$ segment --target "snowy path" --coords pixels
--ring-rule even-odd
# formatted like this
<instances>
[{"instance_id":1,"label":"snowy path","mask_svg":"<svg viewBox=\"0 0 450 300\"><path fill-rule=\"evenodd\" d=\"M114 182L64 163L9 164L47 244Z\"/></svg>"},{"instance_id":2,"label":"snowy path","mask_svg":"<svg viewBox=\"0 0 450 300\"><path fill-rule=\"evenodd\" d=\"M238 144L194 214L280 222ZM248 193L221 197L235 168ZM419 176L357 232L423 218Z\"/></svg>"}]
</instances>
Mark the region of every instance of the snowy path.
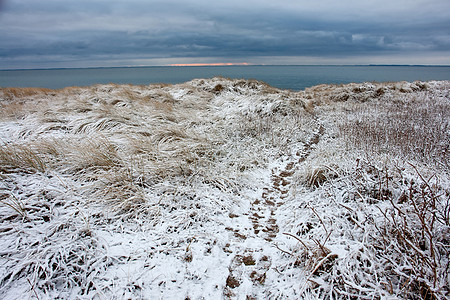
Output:
<instances>
[{"instance_id":1,"label":"snowy path","mask_svg":"<svg viewBox=\"0 0 450 300\"><path fill-rule=\"evenodd\" d=\"M318 132L306 143L301 151L297 151L294 155L290 156L286 159L282 168L273 168L271 171L270 182L269 186L263 188L263 192L259 198L253 200L250 206L248 213L245 214L252 226L251 230L243 230L226 228L234 233L234 237L237 239L235 244L244 246L237 248L229 266L229 274L227 278L224 292L224 296L231 298L238 296L246 295L247 299L259 299L260 297L269 296L271 284L266 281L270 272L275 272L271 269L272 261L276 260L280 254L274 241L281 232L277 220L277 211L282 209L286 198L288 198L295 171L306 159L310 154L314 147L320 140L325 131L324 127L320 126ZM246 243L241 242L246 239Z\"/></svg>"}]
</instances>

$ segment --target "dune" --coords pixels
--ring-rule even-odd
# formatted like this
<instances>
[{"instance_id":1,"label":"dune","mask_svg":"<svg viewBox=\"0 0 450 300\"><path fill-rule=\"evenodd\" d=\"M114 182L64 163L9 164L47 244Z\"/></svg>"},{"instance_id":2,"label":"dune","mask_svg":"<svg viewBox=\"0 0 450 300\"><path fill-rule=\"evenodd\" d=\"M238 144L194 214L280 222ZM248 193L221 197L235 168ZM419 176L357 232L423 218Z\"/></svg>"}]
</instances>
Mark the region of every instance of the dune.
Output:
<instances>
[{"instance_id":1,"label":"dune","mask_svg":"<svg viewBox=\"0 0 450 300\"><path fill-rule=\"evenodd\" d=\"M450 177L449 158L450 132L450 81L368 83L340 85L320 85L298 92L277 89L259 81L215 77L173 85L160 84L143 86L110 84L54 90L26 88L0 88L0 299L34 298L39 299L295 299L305 298L348 299L412 298L443 299L449 296Z\"/></svg>"}]
</instances>

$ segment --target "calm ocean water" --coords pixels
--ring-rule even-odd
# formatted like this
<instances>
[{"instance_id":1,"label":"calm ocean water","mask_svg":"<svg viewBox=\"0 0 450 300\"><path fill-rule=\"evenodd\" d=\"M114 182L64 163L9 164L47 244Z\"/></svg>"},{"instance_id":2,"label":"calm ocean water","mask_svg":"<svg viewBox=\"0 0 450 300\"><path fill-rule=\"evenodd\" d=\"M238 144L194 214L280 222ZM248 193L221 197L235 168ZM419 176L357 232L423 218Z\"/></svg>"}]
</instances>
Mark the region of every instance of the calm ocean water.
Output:
<instances>
[{"instance_id":1,"label":"calm ocean water","mask_svg":"<svg viewBox=\"0 0 450 300\"><path fill-rule=\"evenodd\" d=\"M0 71L0 87L43 87L57 89L69 86L87 86L100 83L135 84L168 83L180 83L196 78L210 78L216 76L221 76L231 78L255 79L264 81L273 86L284 89L301 90L308 87L320 84L337 84L355 82L365 82L374 81L381 82L390 81L441 80L450 80L450 66L313 66L220 66L188 67L140 67L118 68L68 69L34 70L14 70Z\"/></svg>"}]
</instances>

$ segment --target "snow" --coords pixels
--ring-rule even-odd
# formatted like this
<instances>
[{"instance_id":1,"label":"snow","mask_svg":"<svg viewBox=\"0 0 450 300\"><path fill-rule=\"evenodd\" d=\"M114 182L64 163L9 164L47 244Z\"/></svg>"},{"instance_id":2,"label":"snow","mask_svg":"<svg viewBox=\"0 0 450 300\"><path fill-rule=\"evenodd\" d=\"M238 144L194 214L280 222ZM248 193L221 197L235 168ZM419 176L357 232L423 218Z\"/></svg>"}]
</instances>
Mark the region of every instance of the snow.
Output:
<instances>
[{"instance_id":1,"label":"snow","mask_svg":"<svg viewBox=\"0 0 450 300\"><path fill-rule=\"evenodd\" d=\"M383 269L391 254L392 267L405 268L408 263L398 258L394 242L392 253L380 253L384 229L391 229L387 215L415 209L401 201L404 193L422 188L423 199L436 188L436 207L447 209L449 184L448 153L428 159L383 148L369 147L346 135L348 124L362 124L377 110L380 122L388 104L399 102L399 108L415 101L439 109L441 123L449 122L450 82L370 83L339 86L322 85L299 92L279 90L257 81L212 78L194 80L183 84L139 86L109 84L47 92L37 90L16 98L8 89L0 89L0 219L0 299L36 298L41 299L234 299L395 298L408 297L404 279L400 273ZM439 267L449 262L448 253L439 257L436 269L440 275L433 286L429 276L424 279L437 298L447 297L449 276ZM449 224L437 222L432 231L439 243L448 243ZM449 134L442 132L441 143L428 151L448 151ZM408 222L412 233L418 225L416 218ZM423 251L429 254L433 245L426 244ZM443 214L436 220L449 220Z\"/></svg>"}]
</instances>

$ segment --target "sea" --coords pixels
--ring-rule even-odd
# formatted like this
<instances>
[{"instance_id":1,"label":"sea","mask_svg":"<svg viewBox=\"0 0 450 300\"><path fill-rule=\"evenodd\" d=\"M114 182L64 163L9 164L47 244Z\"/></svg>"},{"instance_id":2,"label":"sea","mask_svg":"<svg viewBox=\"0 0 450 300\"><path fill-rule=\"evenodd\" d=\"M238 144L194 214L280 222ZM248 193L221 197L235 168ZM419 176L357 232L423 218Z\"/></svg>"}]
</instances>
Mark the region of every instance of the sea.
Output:
<instances>
[{"instance_id":1,"label":"sea","mask_svg":"<svg viewBox=\"0 0 450 300\"><path fill-rule=\"evenodd\" d=\"M157 83L164 83L173 84L185 82L197 78L211 78L217 76L239 79L254 79L263 81L277 88L294 90L296 91L320 84L343 84L347 83L409 81L450 80L450 66L366 66L305 66L256 65L252 66L176 66L130 67L96 68L48 69L26 70L0 70L0 87L40 87L54 89L59 89L70 86L86 86L109 83L146 85Z\"/></svg>"}]
</instances>

